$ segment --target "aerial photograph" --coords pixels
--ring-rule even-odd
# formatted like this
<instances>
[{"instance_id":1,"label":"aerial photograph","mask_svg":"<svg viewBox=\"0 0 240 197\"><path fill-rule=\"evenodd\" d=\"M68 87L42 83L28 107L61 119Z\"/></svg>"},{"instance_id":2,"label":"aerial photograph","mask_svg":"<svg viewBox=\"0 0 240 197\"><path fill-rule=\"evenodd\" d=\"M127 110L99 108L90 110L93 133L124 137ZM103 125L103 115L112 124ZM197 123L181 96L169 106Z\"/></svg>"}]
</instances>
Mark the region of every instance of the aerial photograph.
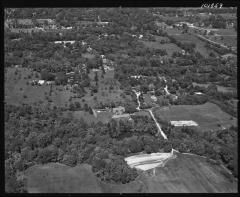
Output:
<instances>
[{"instance_id":1,"label":"aerial photograph","mask_svg":"<svg viewBox=\"0 0 240 197\"><path fill-rule=\"evenodd\" d=\"M238 115L237 74L237 7L211 6L195 7L105 7L9 8L4 8L4 154L4 177L5 193L174 193L238 193Z\"/></svg>"}]
</instances>

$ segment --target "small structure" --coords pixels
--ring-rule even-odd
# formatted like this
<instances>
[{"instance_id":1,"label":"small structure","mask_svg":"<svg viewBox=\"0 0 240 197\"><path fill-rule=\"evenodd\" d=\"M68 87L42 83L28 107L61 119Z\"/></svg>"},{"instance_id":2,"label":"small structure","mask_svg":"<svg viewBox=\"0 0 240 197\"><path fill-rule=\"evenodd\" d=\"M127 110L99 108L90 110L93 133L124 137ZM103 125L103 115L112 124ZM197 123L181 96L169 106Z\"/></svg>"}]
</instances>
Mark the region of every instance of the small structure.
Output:
<instances>
[{"instance_id":1,"label":"small structure","mask_svg":"<svg viewBox=\"0 0 240 197\"><path fill-rule=\"evenodd\" d=\"M184 120L182 121L170 121L171 125L176 126L198 126L198 124L194 121L190 120L186 121Z\"/></svg>"},{"instance_id":2,"label":"small structure","mask_svg":"<svg viewBox=\"0 0 240 197\"><path fill-rule=\"evenodd\" d=\"M125 108L121 106L118 107L114 108L113 107L112 111L114 114L115 115L121 115L125 112Z\"/></svg>"},{"instance_id":3,"label":"small structure","mask_svg":"<svg viewBox=\"0 0 240 197\"><path fill-rule=\"evenodd\" d=\"M70 73L66 73L66 75L74 75L76 73L74 72L68 72Z\"/></svg>"},{"instance_id":4,"label":"small structure","mask_svg":"<svg viewBox=\"0 0 240 197\"><path fill-rule=\"evenodd\" d=\"M38 83L40 85L42 85L46 82L43 80L39 80Z\"/></svg>"},{"instance_id":5,"label":"small structure","mask_svg":"<svg viewBox=\"0 0 240 197\"><path fill-rule=\"evenodd\" d=\"M87 51L90 52L92 51L92 48L89 46L88 45Z\"/></svg>"},{"instance_id":6,"label":"small structure","mask_svg":"<svg viewBox=\"0 0 240 197\"><path fill-rule=\"evenodd\" d=\"M142 39L143 37L143 35L139 35L139 39Z\"/></svg>"},{"instance_id":7,"label":"small structure","mask_svg":"<svg viewBox=\"0 0 240 197\"><path fill-rule=\"evenodd\" d=\"M48 85L52 85L55 84L55 81L46 81L47 86Z\"/></svg>"},{"instance_id":8,"label":"small structure","mask_svg":"<svg viewBox=\"0 0 240 197\"><path fill-rule=\"evenodd\" d=\"M153 95L152 94L151 99L156 102L157 101L157 97Z\"/></svg>"},{"instance_id":9,"label":"small structure","mask_svg":"<svg viewBox=\"0 0 240 197\"><path fill-rule=\"evenodd\" d=\"M114 70L114 68L112 68L106 65L104 65L104 70L107 71Z\"/></svg>"},{"instance_id":10,"label":"small structure","mask_svg":"<svg viewBox=\"0 0 240 197\"><path fill-rule=\"evenodd\" d=\"M114 119L117 119L122 118L131 120L130 114L126 113L125 114L121 114L117 115L119 114L115 114L111 117Z\"/></svg>"},{"instance_id":11,"label":"small structure","mask_svg":"<svg viewBox=\"0 0 240 197\"><path fill-rule=\"evenodd\" d=\"M200 92L194 92L195 95L202 95L204 93Z\"/></svg>"},{"instance_id":12,"label":"small structure","mask_svg":"<svg viewBox=\"0 0 240 197\"><path fill-rule=\"evenodd\" d=\"M132 168L136 168L144 171L148 170L153 169L160 166L164 166L166 162L170 159L172 159L176 158L176 156L173 152L173 148L172 151L169 153L158 153L144 154L136 155L125 158L125 160L130 167Z\"/></svg>"}]
</instances>

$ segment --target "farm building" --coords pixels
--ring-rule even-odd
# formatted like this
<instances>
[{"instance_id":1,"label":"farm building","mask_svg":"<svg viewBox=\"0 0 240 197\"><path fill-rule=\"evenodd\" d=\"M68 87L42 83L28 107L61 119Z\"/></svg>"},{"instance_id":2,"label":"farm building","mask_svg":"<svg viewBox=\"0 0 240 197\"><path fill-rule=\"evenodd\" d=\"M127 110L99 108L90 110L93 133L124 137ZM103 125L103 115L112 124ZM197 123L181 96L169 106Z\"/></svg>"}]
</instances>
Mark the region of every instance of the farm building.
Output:
<instances>
[{"instance_id":1,"label":"farm building","mask_svg":"<svg viewBox=\"0 0 240 197\"><path fill-rule=\"evenodd\" d=\"M122 118L131 120L130 114L126 113L127 114L121 114L117 115L119 114L114 114L112 117L113 119L117 119Z\"/></svg>"},{"instance_id":2,"label":"farm building","mask_svg":"<svg viewBox=\"0 0 240 197\"><path fill-rule=\"evenodd\" d=\"M176 155L174 155L173 150L172 148L172 151L169 153L158 153L144 154L136 155L125 158L125 160L131 168L136 168L145 171L151 169L153 169L159 166L164 166L165 162L170 159L176 158Z\"/></svg>"},{"instance_id":3,"label":"farm building","mask_svg":"<svg viewBox=\"0 0 240 197\"><path fill-rule=\"evenodd\" d=\"M202 95L204 93L200 92L194 92L195 95Z\"/></svg>"},{"instance_id":4,"label":"farm building","mask_svg":"<svg viewBox=\"0 0 240 197\"><path fill-rule=\"evenodd\" d=\"M114 114L115 115L120 115L124 113L125 112L125 108L121 106L115 108L113 108L112 111Z\"/></svg>"},{"instance_id":5,"label":"farm building","mask_svg":"<svg viewBox=\"0 0 240 197\"><path fill-rule=\"evenodd\" d=\"M198 124L194 121L190 120L188 121L170 121L171 125L176 126L198 126Z\"/></svg>"}]
</instances>

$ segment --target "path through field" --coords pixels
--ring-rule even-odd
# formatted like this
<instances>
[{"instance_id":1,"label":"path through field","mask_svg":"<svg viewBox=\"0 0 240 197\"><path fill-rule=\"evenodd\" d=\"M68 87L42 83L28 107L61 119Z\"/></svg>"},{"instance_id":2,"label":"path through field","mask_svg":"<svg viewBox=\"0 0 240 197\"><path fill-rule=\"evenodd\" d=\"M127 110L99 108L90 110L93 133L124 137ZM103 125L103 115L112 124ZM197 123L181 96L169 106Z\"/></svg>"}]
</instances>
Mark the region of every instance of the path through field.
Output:
<instances>
[{"instance_id":1,"label":"path through field","mask_svg":"<svg viewBox=\"0 0 240 197\"><path fill-rule=\"evenodd\" d=\"M149 112L155 122L158 129L160 133L163 137L165 139L167 139L167 137L163 131L162 130L160 125L155 118L153 112L152 114L152 109L148 109Z\"/></svg>"}]
</instances>

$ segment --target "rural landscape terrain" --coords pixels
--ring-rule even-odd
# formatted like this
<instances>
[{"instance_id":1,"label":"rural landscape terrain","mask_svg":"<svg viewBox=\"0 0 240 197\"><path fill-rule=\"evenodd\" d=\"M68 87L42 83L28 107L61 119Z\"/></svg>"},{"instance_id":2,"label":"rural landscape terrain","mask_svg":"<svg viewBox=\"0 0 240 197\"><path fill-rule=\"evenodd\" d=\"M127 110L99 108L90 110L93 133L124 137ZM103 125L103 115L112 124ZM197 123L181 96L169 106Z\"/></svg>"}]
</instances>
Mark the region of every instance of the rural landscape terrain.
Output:
<instances>
[{"instance_id":1,"label":"rural landscape terrain","mask_svg":"<svg viewBox=\"0 0 240 197\"><path fill-rule=\"evenodd\" d=\"M114 8L4 8L4 87L5 192L10 193L238 193L238 120L237 71L237 7L208 8Z\"/></svg>"}]
</instances>

